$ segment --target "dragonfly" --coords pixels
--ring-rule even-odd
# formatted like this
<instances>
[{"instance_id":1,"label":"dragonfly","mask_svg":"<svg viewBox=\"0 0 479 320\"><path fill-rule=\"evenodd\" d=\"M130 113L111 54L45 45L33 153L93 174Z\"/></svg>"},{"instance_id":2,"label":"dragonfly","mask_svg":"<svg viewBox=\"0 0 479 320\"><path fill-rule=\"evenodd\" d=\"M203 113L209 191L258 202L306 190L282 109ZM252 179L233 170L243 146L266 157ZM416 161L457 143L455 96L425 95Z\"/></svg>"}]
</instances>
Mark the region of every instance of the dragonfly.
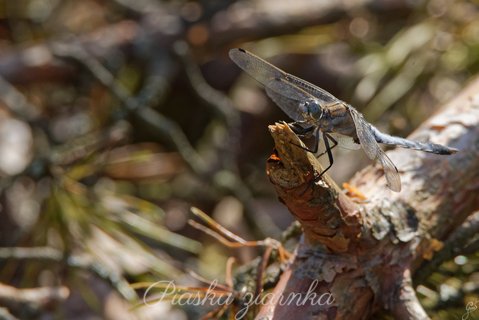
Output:
<instances>
[{"instance_id":1,"label":"dragonfly","mask_svg":"<svg viewBox=\"0 0 479 320\"><path fill-rule=\"evenodd\" d=\"M338 145L346 149L358 150L362 148L368 157L382 166L388 187L391 191L400 192L401 188L400 176L398 170L392 161L381 148L379 144L392 145L442 155L448 155L456 153L457 149L433 143L415 141L383 133L365 119L363 115L352 106L342 101L327 91L296 76L289 74L252 53L240 48L236 48L229 51L229 56L235 64L264 86L267 94L293 121L290 125L298 135L313 135L315 139L315 146L313 150L301 147L317 155L318 146L322 136L324 142L325 150L320 156L326 153L330 164L320 173L319 177L332 167L334 161L332 153L332 149Z\"/></svg>"}]
</instances>

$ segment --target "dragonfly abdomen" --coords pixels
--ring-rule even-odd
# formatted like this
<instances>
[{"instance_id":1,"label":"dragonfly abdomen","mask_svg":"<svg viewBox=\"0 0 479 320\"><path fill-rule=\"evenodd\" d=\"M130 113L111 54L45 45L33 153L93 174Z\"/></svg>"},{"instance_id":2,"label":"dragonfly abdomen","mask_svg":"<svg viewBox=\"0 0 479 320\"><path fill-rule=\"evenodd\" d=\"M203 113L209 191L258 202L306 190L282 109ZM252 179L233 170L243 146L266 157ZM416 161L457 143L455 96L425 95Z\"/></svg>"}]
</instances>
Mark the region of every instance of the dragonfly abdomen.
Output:
<instances>
[{"instance_id":1,"label":"dragonfly abdomen","mask_svg":"<svg viewBox=\"0 0 479 320\"><path fill-rule=\"evenodd\" d=\"M371 126L373 130L376 140L379 143L391 145L396 145L401 147L406 148L423 151L436 154L447 155L455 153L459 150L442 145L431 143L419 142L385 134L381 132L373 126Z\"/></svg>"}]
</instances>

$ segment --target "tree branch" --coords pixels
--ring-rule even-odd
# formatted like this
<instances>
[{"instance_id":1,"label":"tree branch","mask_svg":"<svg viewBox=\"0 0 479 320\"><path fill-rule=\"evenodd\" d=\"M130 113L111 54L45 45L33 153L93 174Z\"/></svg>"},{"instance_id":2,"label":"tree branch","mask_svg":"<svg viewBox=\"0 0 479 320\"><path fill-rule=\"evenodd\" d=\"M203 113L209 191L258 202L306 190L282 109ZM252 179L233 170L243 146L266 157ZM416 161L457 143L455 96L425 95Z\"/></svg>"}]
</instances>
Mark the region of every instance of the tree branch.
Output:
<instances>
[{"instance_id":1,"label":"tree branch","mask_svg":"<svg viewBox=\"0 0 479 320\"><path fill-rule=\"evenodd\" d=\"M48 287L25 289L19 289L4 284L0 284L0 305L5 307L15 314L20 314L26 317L31 317L38 312L55 304L62 302L68 298L69 294L68 288L64 287Z\"/></svg>"},{"instance_id":2,"label":"tree branch","mask_svg":"<svg viewBox=\"0 0 479 320\"><path fill-rule=\"evenodd\" d=\"M476 212L468 218L465 223L455 230L444 243L441 250L435 254L433 258L429 261L425 261L417 271L414 276L415 283L418 284L423 283L442 263L451 259L460 254L472 253L477 251L477 245L479 242L475 237L479 232L479 212ZM471 252L471 248L475 246L475 250Z\"/></svg>"},{"instance_id":3,"label":"tree branch","mask_svg":"<svg viewBox=\"0 0 479 320\"><path fill-rule=\"evenodd\" d=\"M389 309L399 318L423 319L428 317L418 302L410 282L410 274L425 257L438 249L437 242L444 239L470 215L479 209L479 161L479 79L476 79L458 96L411 135L412 139L433 141L460 149L456 155L444 156L402 149L387 152L399 169L404 188L400 194L387 190L381 167L370 166L358 173L350 183L368 198L365 203L357 203L343 194L327 176L323 176L317 183L313 177L322 171L314 156L293 144L299 142L286 125L281 124L270 127L277 151L268 159L267 172L280 198L302 225L304 232L304 240L299 248L294 261L284 274L273 292L273 298L294 292L305 294L315 280L320 281L314 292L330 292L334 298L334 304L321 306L310 304L302 306L280 304L274 299L260 311L260 315L269 315L271 319L281 319L292 316L303 319L313 319L321 315L321 319L365 319L381 308Z\"/></svg>"},{"instance_id":4,"label":"tree branch","mask_svg":"<svg viewBox=\"0 0 479 320\"><path fill-rule=\"evenodd\" d=\"M314 184L315 176L322 171L321 166L312 154L298 147L301 142L287 124L277 124L269 127L271 133L275 141L276 151L268 160L267 167L267 173L275 187L280 199L290 210L301 223L308 243L313 244L321 243L334 252L345 252L355 242L360 231L358 227L360 218L357 205L342 193L339 188L328 176L324 176L318 183Z\"/></svg>"},{"instance_id":5,"label":"tree branch","mask_svg":"<svg viewBox=\"0 0 479 320\"><path fill-rule=\"evenodd\" d=\"M409 270L404 270L404 272L396 277L397 281L397 285L394 289L392 298L390 301L390 305L388 306L391 311L392 315L397 319L423 320L429 318L420 303L417 297L414 289L412 285L411 275Z\"/></svg>"},{"instance_id":6,"label":"tree branch","mask_svg":"<svg viewBox=\"0 0 479 320\"><path fill-rule=\"evenodd\" d=\"M189 25L184 23L177 5L166 4L160 5L152 1L138 2L122 0L125 5L131 8L130 3L140 15L140 21L126 20L110 25L91 33L80 36L80 44L97 58L105 59L114 52L120 51L127 54L136 49L144 49L144 45L157 48L146 51L152 54L157 54L158 48L169 50L177 40L195 41L187 35L192 28L204 27L208 35L206 46L216 50L242 39L253 40L293 32L311 26L332 23L346 16L350 10L370 5L370 10L381 13L394 12L396 17L398 10L410 11L408 2L403 0L385 1L362 0L354 2L329 0L318 3L306 3L300 6L296 3L285 3L279 7L275 2L265 1L252 2L240 1L240 5L220 6L207 13L209 20ZM21 84L39 81L64 81L76 76L75 68L55 57L51 50L52 45L71 45L71 38L60 41L36 45L26 49L3 53L0 57L0 76L14 84Z\"/></svg>"},{"instance_id":7,"label":"tree branch","mask_svg":"<svg viewBox=\"0 0 479 320\"><path fill-rule=\"evenodd\" d=\"M135 291L131 288L126 280L122 275L112 271L100 264L94 262L87 256L66 256L59 250L49 247L7 247L5 248L0 248L0 262L11 260L27 261L31 262L34 261L42 263L55 263L59 264L64 263L71 267L90 271L106 281L122 295L127 301L133 301L137 299Z\"/></svg>"}]
</instances>

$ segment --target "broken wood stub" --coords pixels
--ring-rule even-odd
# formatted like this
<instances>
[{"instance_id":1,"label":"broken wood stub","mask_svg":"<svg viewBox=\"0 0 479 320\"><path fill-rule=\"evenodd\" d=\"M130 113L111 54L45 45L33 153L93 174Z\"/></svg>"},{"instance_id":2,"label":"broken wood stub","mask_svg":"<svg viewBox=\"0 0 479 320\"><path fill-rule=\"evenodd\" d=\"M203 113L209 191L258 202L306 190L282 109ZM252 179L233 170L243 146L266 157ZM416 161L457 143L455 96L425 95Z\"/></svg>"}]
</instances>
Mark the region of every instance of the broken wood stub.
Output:
<instances>
[{"instance_id":1,"label":"broken wood stub","mask_svg":"<svg viewBox=\"0 0 479 320\"><path fill-rule=\"evenodd\" d=\"M277 192L279 198L289 209L302 225L307 242L312 245L323 244L332 252L346 252L357 246L362 224L358 206L341 192L338 186L327 175L323 175L320 180L316 178L323 170L320 164L313 154L299 147L302 143L288 125L279 123L269 127L275 143L275 151L267 161L267 173Z\"/></svg>"}]
</instances>

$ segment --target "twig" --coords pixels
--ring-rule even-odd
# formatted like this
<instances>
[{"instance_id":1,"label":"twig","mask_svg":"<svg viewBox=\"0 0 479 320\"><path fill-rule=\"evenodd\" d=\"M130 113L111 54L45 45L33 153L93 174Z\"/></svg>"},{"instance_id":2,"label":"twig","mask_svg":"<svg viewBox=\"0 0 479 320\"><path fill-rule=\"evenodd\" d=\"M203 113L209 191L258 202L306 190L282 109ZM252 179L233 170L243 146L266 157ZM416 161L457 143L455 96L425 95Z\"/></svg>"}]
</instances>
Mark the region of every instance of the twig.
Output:
<instances>
[{"instance_id":1,"label":"twig","mask_svg":"<svg viewBox=\"0 0 479 320\"><path fill-rule=\"evenodd\" d=\"M2 77L0 75L0 97L6 104L10 109L15 116L25 121L31 122L33 116L38 109L30 103L23 94L19 91L12 85Z\"/></svg>"},{"instance_id":2,"label":"twig","mask_svg":"<svg viewBox=\"0 0 479 320\"><path fill-rule=\"evenodd\" d=\"M237 260L233 257L229 257L227 260L226 266L226 270L225 281L226 285L232 290L234 289L233 276L233 266L236 261Z\"/></svg>"},{"instance_id":3,"label":"twig","mask_svg":"<svg viewBox=\"0 0 479 320\"><path fill-rule=\"evenodd\" d=\"M240 139L240 120L239 113L233 104L230 98L221 92L211 87L204 79L198 67L193 61L188 43L181 41L175 43L175 51L181 58L187 75L191 85L196 95L209 106L225 121L227 133L223 141L221 151L222 157L219 158L224 162L226 167L232 170L237 171L235 160L238 150Z\"/></svg>"},{"instance_id":4,"label":"twig","mask_svg":"<svg viewBox=\"0 0 479 320\"><path fill-rule=\"evenodd\" d=\"M349 11L355 8L369 5L370 10L379 14L386 14L392 12L397 15L398 10L410 11L412 6L405 0L382 1L364 0L354 2L353 7L350 2L329 0L315 5L306 2L300 6L295 2L285 3L279 6L274 2L262 1L255 2L241 1L240 5L218 5L206 13L208 17L219 17L208 25L208 47L216 50L229 44L246 39L253 40L293 32L306 27L332 23L339 20L348 15ZM122 5L141 14L140 21L125 20L111 25L81 37L80 42L97 58L107 58L112 52L120 50L124 53L128 53L139 44L145 45L160 44L162 50L170 48L174 42L186 38L187 29L183 25L178 6L174 1L171 5L164 3L160 5L154 1L144 0L140 1L122 0L115 0ZM75 69L55 58L49 50L48 45L40 44L23 50L7 53L0 57L0 75L13 83L51 80L64 81L76 76ZM179 29L172 30L166 23L180 25ZM69 40L61 41L68 45ZM295 6L293 11L290 6Z\"/></svg>"},{"instance_id":5,"label":"twig","mask_svg":"<svg viewBox=\"0 0 479 320\"><path fill-rule=\"evenodd\" d=\"M192 207L191 210L195 215L203 220L203 222L207 223L209 227L201 225L193 220L188 220L188 223L193 227L211 236L216 239L221 243L231 248L248 247L257 247L259 246L266 247L268 251L270 248L278 250L281 262L287 261L292 255L284 248L280 242L272 238L268 238L258 241L248 241L231 232L209 217L208 215L197 208Z\"/></svg>"},{"instance_id":6,"label":"twig","mask_svg":"<svg viewBox=\"0 0 479 320\"><path fill-rule=\"evenodd\" d=\"M272 251L272 247L267 247L261 259L261 263L259 264L258 265L256 279L255 297L256 297L261 294L261 293L263 289L263 280L264 274L268 265L269 260L271 256Z\"/></svg>"},{"instance_id":7,"label":"twig","mask_svg":"<svg viewBox=\"0 0 479 320\"><path fill-rule=\"evenodd\" d=\"M147 14L147 13L151 14L160 10L161 10L162 6L161 6L156 2L152 0L115 0L113 1L124 7L134 12L142 14Z\"/></svg>"},{"instance_id":8,"label":"twig","mask_svg":"<svg viewBox=\"0 0 479 320\"><path fill-rule=\"evenodd\" d=\"M10 313L8 309L1 307L0 308L0 319L5 320L18 320L18 318L14 316Z\"/></svg>"},{"instance_id":9,"label":"twig","mask_svg":"<svg viewBox=\"0 0 479 320\"><path fill-rule=\"evenodd\" d=\"M0 249L0 261L6 261L10 259L28 261L51 262L59 262L63 260L64 255L58 250L54 249L50 247L36 247L32 248L22 247L5 247Z\"/></svg>"},{"instance_id":10,"label":"twig","mask_svg":"<svg viewBox=\"0 0 479 320\"><path fill-rule=\"evenodd\" d=\"M146 96L142 94L141 99L130 96L126 90L117 82L112 74L92 55L87 50L81 46L80 42L76 43L72 42L67 46L66 44L53 46L55 53L60 56L73 58L84 65L99 81L112 91L112 92L121 102L127 113L131 113L141 121L146 124L160 135L167 138L172 142L176 149L195 174L212 182L215 187L219 189L225 189L234 195L245 204L245 210L248 224L254 229L259 236L265 236L263 229L258 228L258 224L267 227L270 234L276 231L274 228L274 224L268 216L258 211L253 205L253 199L249 190L244 184L237 173L237 168L232 166L232 161L226 163L222 169L229 173L230 179L224 179L220 180L212 178L211 172L219 169L206 164L203 159L189 142L186 136L179 126L156 111L149 106L149 101L145 101ZM228 116L231 122L238 121ZM224 108L223 106L217 106L217 108ZM227 106L226 108L234 108L231 106ZM222 181L229 181L226 184ZM235 127L238 123L233 123ZM149 95L150 98L155 95Z\"/></svg>"},{"instance_id":11,"label":"twig","mask_svg":"<svg viewBox=\"0 0 479 320\"><path fill-rule=\"evenodd\" d=\"M212 281L205 278L195 272L191 270L188 270L188 274L195 279L200 282L208 286L211 285ZM224 285L220 283L216 283L214 287L220 289L218 290L227 291L233 291L233 287L228 285L228 283L225 284L227 285Z\"/></svg>"},{"instance_id":12,"label":"twig","mask_svg":"<svg viewBox=\"0 0 479 320\"><path fill-rule=\"evenodd\" d=\"M129 99L130 95L124 87L117 82L115 78L99 61L99 60L86 50L78 39L73 38L73 40L67 43L61 43L59 42L51 44L52 53L58 57L65 58L73 58L84 65L94 76L98 80L114 94L117 98L121 100L124 105L131 111L135 110L139 106Z\"/></svg>"},{"instance_id":13,"label":"twig","mask_svg":"<svg viewBox=\"0 0 479 320\"><path fill-rule=\"evenodd\" d=\"M209 226L225 236L230 239L241 244L247 242L246 240L240 237L227 229L210 217L205 213L199 209L194 207L190 209L193 214L198 217Z\"/></svg>"},{"instance_id":14,"label":"twig","mask_svg":"<svg viewBox=\"0 0 479 320\"><path fill-rule=\"evenodd\" d=\"M141 102L145 102L145 95L142 96L142 100L138 100L131 96L123 86L117 82L115 78L94 56L89 53L78 43L70 43L66 45L57 44L52 47L56 55L67 58L73 58L82 64L104 85L118 98L126 109L128 113L132 113L140 118L144 123L148 124L163 135L161 136L169 137L182 157L192 170L200 175L206 175L206 166L203 160L196 152L179 126L159 113L152 109L147 105L142 105Z\"/></svg>"},{"instance_id":15,"label":"twig","mask_svg":"<svg viewBox=\"0 0 479 320\"><path fill-rule=\"evenodd\" d=\"M478 252L479 250L479 239L476 240L470 243L463 249L461 253L465 255L473 254Z\"/></svg>"},{"instance_id":16,"label":"twig","mask_svg":"<svg viewBox=\"0 0 479 320\"><path fill-rule=\"evenodd\" d=\"M20 314L25 317L30 317L36 314L45 308L46 308L64 301L68 298L70 291L65 287L48 287L25 289L18 289L14 287L3 284L0 284L0 305L5 307L15 314Z\"/></svg>"},{"instance_id":17,"label":"twig","mask_svg":"<svg viewBox=\"0 0 479 320\"><path fill-rule=\"evenodd\" d=\"M72 256L66 256L59 250L49 247L30 247L26 248L18 247L12 247L8 248L0 248L0 261L16 260L23 261L35 261L43 263L66 263L69 267L87 270L95 274L112 285L123 297L129 301L133 301L137 299L136 293L130 288L129 284L121 275L116 273L93 261L89 257Z\"/></svg>"},{"instance_id":18,"label":"twig","mask_svg":"<svg viewBox=\"0 0 479 320\"><path fill-rule=\"evenodd\" d=\"M391 309L393 316L398 319L425 320L429 318L420 303L417 297L414 289L412 285L411 275L409 270L405 270L402 275L398 275L398 286L394 292L394 296L393 296L388 309Z\"/></svg>"},{"instance_id":19,"label":"twig","mask_svg":"<svg viewBox=\"0 0 479 320\"><path fill-rule=\"evenodd\" d=\"M270 217L259 211L253 204L254 200L248 188L241 179L238 173L238 168L236 162L241 133L240 128L240 115L230 98L221 92L211 87L204 79L198 67L194 62L188 44L183 41L177 41L174 46L175 52L181 59L192 88L197 96L214 110L217 115L218 113L225 123L225 129L226 133L220 148L216 153L221 156L216 157L222 164L222 169L231 173L231 182L227 185L221 185L245 204L246 221L250 227L263 237L266 234L279 233L278 229L274 228L274 224ZM214 162L209 165L208 172L216 171ZM265 232L258 229L258 225L264 226ZM268 230L265 226L269 226Z\"/></svg>"},{"instance_id":20,"label":"twig","mask_svg":"<svg viewBox=\"0 0 479 320\"><path fill-rule=\"evenodd\" d=\"M173 142L175 149L179 152L183 159L193 171L200 176L206 176L207 174L206 165L200 156L189 142L186 136L179 126L175 123L149 107L139 109L135 114L142 122L148 125L159 134L162 136L167 137Z\"/></svg>"},{"instance_id":21,"label":"twig","mask_svg":"<svg viewBox=\"0 0 479 320\"><path fill-rule=\"evenodd\" d=\"M472 254L478 250L479 240L474 241L474 237L479 233L479 211L471 215L463 224L463 225L456 229L445 242L443 248L438 252L434 256L430 261L425 261L419 269L414 274L414 283L417 285L423 283L432 273L436 271L441 264L451 259L460 254Z\"/></svg>"}]
</instances>

